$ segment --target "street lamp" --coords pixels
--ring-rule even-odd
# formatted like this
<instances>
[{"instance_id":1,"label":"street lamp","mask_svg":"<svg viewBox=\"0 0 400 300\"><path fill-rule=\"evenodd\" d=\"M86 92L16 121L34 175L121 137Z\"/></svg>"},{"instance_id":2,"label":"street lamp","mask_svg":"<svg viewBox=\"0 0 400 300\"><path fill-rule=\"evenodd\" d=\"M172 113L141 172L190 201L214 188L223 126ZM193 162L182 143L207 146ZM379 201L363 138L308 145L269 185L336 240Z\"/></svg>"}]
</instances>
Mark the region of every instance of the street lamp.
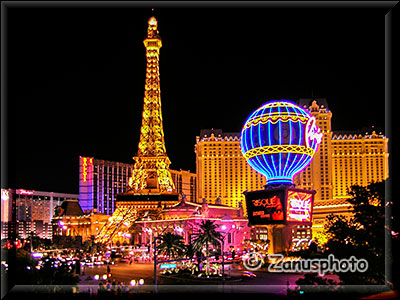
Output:
<instances>
[{"instance_id":1,"label":"street lamp","mask_svg":"<svg viewBox=\"0 0 400 300\"><path fill-rule=\"evenodd\" d=\"M164 228L162 232L156 236L154 236L154 272L154 276L155 294L159 293L158 292L157 275L157 241L164 232L169 228L171 224L168 224L168 226Z\"/></svg>"},{"instance_id":2,"label":"street lamp","mask_svg":"<svg viewBox=\"0 0 400 300\"><path fill-rule=\"evenodd\" d=\"M226 237L232 230L236 229L236 226L233 224L225 234L226 235L221 235L223 236L221 241L222 263L222 277L223 283L225 280L225 266L224 249L224 242ZM228 226L224 224L220 226L223 231L227 230Z\"/></svg>"}]
</instances>

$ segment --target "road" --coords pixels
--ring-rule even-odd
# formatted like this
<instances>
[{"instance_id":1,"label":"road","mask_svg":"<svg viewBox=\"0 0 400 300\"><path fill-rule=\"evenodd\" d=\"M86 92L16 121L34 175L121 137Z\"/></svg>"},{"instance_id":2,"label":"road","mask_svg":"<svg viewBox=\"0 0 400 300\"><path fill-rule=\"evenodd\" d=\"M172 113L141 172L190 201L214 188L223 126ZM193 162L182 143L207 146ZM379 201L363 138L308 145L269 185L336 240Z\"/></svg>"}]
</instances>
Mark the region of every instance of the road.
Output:
<instances>
[{"instance_id":1,"label":"road","mask_svg":"<svg viewBox=\"0 0 400 300\"><path fill-rule=\"evenodd\" d=\"M127 285L132 280L144 279L145 284L153 284L153 263L135 263L131 264L125 263L118 263L114 265L110 265L110 268L112 276L111 279L113 280L125 282ZM101 265L99 266L94 266L86 267L85 271L85 275L89 275L93 278L97 273L101 277L105 274L107 274L107 265Z\"/></svg>"},{"instance_id":2,"label":"road","mask_svg":"<svg viewBox=\"0 0 400 300\"><path fill-rule=\"evenodd\" d=\"M239 281L230 282L228 279L223 285L222 281L216 285L204 284L206 285L163 285L161 277L159 283L159 292L209 292L211 291L229 293L270 293L280 295L286 295L287 283L292 290L296 286L295 281L303 276L303 274L279 273L270 273L263 271L253 271L258 276L255 278L243 278ZM123 263L119 263L110 266L112 276L111 280L121 281L128 285L131 280L135 280L144 279L144 283L150 290L154 288L153 283L153 263L135 263L131 264ZM85 272L85 276L89 275L93 277L97 274L101 277L107 273L107 265L86 267ZM244 269L239 267L232 270L231 275L237 278L243 273ZM91 284L99 284L95 280Z\"/></svg>"}]
</instances>

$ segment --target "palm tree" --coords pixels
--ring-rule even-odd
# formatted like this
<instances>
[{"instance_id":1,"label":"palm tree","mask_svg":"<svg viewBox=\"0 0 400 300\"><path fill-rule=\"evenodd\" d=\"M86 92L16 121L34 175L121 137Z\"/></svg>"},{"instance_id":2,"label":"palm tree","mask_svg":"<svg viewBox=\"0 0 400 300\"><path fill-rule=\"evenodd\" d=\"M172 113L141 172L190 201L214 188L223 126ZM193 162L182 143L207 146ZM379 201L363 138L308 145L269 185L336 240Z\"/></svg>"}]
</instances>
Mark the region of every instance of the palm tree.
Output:
<instances>
[{"instance_id":1,"label":"palm tree","mask_svg":"<svg viewBox=\"0 0 400 300\"><path fill-rule=\"evenodd\" d=\"M157 247L157 253L160 254L164 253L166 255L171 258L173 258L178 257L183 255L185 251L185 247L183 239L183 237L177 234L171 233L172 232L167 232L160 236L161 243Z\"/></svg>"},{"instance_id":2,"label":"palm tree","mask_svg":"<svg viewBox=\"0 0 400 300\"><path fill-rule=\"evenodd\" d=\"M195 238L192 248L193 248L194 252L200 251L205 244L206 248L206 257L209 256L209 248L210 244L211 244L218 248L220 247L220 242L224 239L221 233L217 231L218 225L215 225L213 221L205 220L199 227L199 232L194 234ZM209 274L209 258L207 257L206 262L206 274Z\"/></svg>"}]
</instances>

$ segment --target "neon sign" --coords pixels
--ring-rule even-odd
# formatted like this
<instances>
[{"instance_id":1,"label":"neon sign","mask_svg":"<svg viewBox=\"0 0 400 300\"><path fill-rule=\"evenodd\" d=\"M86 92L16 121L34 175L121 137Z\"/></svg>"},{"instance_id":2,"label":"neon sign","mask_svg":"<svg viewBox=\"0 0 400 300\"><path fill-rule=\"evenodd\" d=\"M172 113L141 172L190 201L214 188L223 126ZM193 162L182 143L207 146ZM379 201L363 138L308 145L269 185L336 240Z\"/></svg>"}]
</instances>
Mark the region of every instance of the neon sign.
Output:
<instances>
[{"instance_id":1,"label":"neon sign","mask_svg":"<svg viewBox=\"0 0 400 300\"><path fill-rule=\"evenodd\" d=\"M32 189L31 191L22 189L18 189L17 192L17 194L22 195L33 195L34 191Z\"/></svg>"},{"instance_id":2,"label":"neon sign","mask_svg":"<svg viewBox=\"0 0 400 300\"><path fill-rule=\"evenodd\" d=\"M274 223L284 223L284 211L283 207L284 199L285 194L281 191L257 191L255 192L250 192L246 193L246 199L249 221L250 225L258 225Z\"/></svg>"},{"instance_id":3,"label":"neon sign","mask_svg":"<svg viewBox=\"0 0 400 300\"><path fill-rule=\"evenodd\" d=\"M273 197L265 199L260 199L252 200L254 206L263 206L266 208L278 208L278 207L282 208L281 205L280 200L277 196L273 196Z\"/></svg>"},{"instance_id":4,"label":"neon sign","mask_svg":"<svg viewBox=\"0 0 400 300\"><path fill-rule=\"evenodd\" d=\"M286 186L287 187L276 187L264 190L249 192L245 192L246 204L248 213L249 225L287 224L298 224L311 225L312 221L312 210L315 191L311 191L302 189L298 189Z\"/></svg>"},{"instance_id":5,"label":"neon sign","mask_svg":"<svg viewBox=\"0 0 400 300\"><path fill-rule=\"evenodd\" d=\"M289 190L287 193L287 199L286 220L289 222L293 222L310 223L312 218L313 193L297 191L293 190Z\"/></svg>"},{"instance_id":6,"label":"neon sign","mask_svg":"<svg viewBox=\"0 0 400 300\"><path fill-rule=\"evenodd\" d=\"M255 111L249 116L244 125L241 132L241 147L242 153L251 167L265 176L267 180L267 184L292 184L294 176L309 165L318 148L323 136L316 124L315 118L302 108L286 100L278 101L268 102Z\"/></svg>"},{"instance_id":7,"label":"neon sign","mask_svg":"<svg viewBox=\"0 0 400 300\"><path fill-rule=\"evenodd\" d=\"M3 202L7 202L9 199L9 191L6 189L1 189L1 199Z\"/></svg>"},{"instance_id":8,"label":"neon sign","mask_svg":"<svg viewBox=\"0 0 400 300\"><path fill-rule=\"evenodd\" d=\"M160 265L160 269L165 269L176 268L177 266L177 264L175 263L170 263L168 264L162 264Z\"/></svg>"},{"instance_id":9,"label":"neon sign","mask_svg":"<svg viewBox=\"0 0 400 300\"><path fill-rule=\"evenodd\" d=\"M88 158L84 157L81 159L83 160L82 165L82 172L83 182L86 182L87 180L87 159Z\"/></svg>"},{"instance_id":10,"label":"neon sign","mask_svg":"<svg viewBox=\"0 0 400 300\"><path fill-rule=\"evenodd\" d=\"M307 147L311 148L312 143L315 139L317 145L321 143L323 134L320 131L316 124L316 120L315 117L313 117L309 119L306 126L306 143Z\"/></svg>"},{"instance_id":11,"label":"neon sign","mask_svg":"<svg viewBox=\"0 0 400 300\"><path fill-rule=\"evenodd\" d=\"M82 159L82 178L83 182L85 182L87 181L88 171L88 160L90 164L93 164L93 158L81 157Z\"/></svg>"},{"instance_id":12,"label":"neon sign","mask_svg":"<svg viewBox=\"0 0 400 300\"><path fill-rule=\"evenodd\" d=\"M93 184L94 178L94 172L93 157L85 157L79 156L79 203L83 211L93 211L95 207L94 206L95 201L94 200L94 188Z\"/></svg>"}]
</instances>

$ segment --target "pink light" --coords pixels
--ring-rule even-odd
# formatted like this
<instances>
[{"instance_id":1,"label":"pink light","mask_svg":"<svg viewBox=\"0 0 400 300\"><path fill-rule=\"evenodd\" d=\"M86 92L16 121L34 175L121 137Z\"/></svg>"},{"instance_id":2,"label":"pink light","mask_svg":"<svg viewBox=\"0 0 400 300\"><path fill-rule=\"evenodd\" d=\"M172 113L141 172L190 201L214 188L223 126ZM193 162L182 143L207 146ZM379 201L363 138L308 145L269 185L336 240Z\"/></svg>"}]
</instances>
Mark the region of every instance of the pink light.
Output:
<instances>
[{"instance_id":1,"label":"pink light","mask_svg":"<svg viewBox=\"0 0 400 300\"><path fill-rule=\"evenodd\" d=\"M142 229L149 234L153 233L152 232L152 230L153 229L149 228L145 227L147 228Z\"/></svg>"},{"instance_id":2,"label":"pink light","mask_svg":"<svg viewBox=\"0 0 400 300\"><path fill-rule=\"evenodd\" d=\"M60 227L62 227L66 224L62 221L58 221L60 222L58 223Z\"/></svg>"},{"instance_id":3,"label":"pink light","mask_svg":"<svg viewBox=\"0 0 400 300\"><path fill-rule=\"evenodd\" d=\"M222 225L221 228L222 230L226 230L227 228L227 226L226 225Z\"/></svg>"},{"instance_id":4,"label":"pink light","mask_svg":"<svg viewBox=\"0 0 400 300\"><path fill-rule=\"evenodd\" d=\"M290 212L289 217L293 219L301 220L301 221L305 219L308 219L309 217L305 215L300 215L292 213L291 214Z\"/></svg>"},{"instance_id":5,"label":"pink light","mask_svg":"<svg viewBox=\"0 0 400 300\"><path fill-rule=\"evenodd\" d=\"M43 257L43 253L37 252L33 253L30 255L34 258L42 258Z\"/></svg>"},{"instance_id":6,"label":"pink light","mask_svg":"<svg viewBox=\"0 0 400 300\"><path fill-rule=\"evenodd\" d=\"M321 143L323 135L324 134L320 132L322 131L317 127L315 117L313 117L309 119L306 125L306 143L307 147L311 147L311 141L316 140L316 146L317 146Z\"/></svg>"},{"instance_id":7,"label":"pink light","mask_svg":"<svg viewBox=\"0 0 400 300\"><path fill-rule=\"evenodd\" d=\"M9 191L5 189L2 189L1 192L1 197L2 201L6 202L7 201L9 200Z\"/></svg>"},{"instance_id":8,"label":"pink light","mask_svg":"<svg viewBox=\"0 0 400 300\"><path fill-rule=\"evenodd\" d=\"M288 191L287 212L287 221L293 221L310 222L312 215L312 194L294 191Z\"/></svg>"},{"instance_id":9,"label":"pink light","mask_svg":"<svg viewBox=\"0 0 400 300\"><path fill-rule=\"evenodd\" d=\"M22 189L18 189L17 192L17 194L22 195L33 195L34 191L33 190L31 191Z\"/></svg>"},{"instance_id":10,"label":"pink light","mask_svg":"<svg viewBox=\"0 0 400 300\"><path fill-rule=\"evenodd\" d=\"M175 231L179 233L182 233L183 232L183 228L177 226L177 227L174 228Z\"/></svg>"}]
</instances>

